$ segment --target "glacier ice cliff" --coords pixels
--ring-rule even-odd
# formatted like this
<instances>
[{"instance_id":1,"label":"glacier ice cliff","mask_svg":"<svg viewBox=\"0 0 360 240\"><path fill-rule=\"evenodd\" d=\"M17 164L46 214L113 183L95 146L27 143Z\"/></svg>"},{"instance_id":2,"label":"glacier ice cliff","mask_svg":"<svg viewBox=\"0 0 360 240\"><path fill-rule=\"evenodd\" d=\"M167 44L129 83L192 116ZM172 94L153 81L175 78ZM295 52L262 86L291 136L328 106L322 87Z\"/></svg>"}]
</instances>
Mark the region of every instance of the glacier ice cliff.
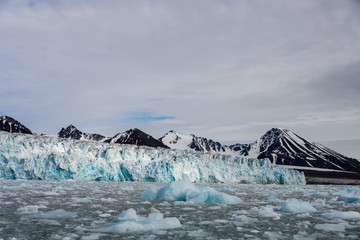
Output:
<instances>
[{"instance_id":1,"label":"glacier ice cliff","mask_svg":"<svg viewBox=\"0 0 360 240\"><path fill-rule=\"evenodd\" d=\"M84 181L133 181L156 182L168 182L182 179L183 172L188 176L192 182L252 183L305 184L304 174L294 170L281 168L272 164L266 159L257 160L218 154L203 153L190 150L175 150L158 148L142 147L134 145L124 145L61 139L56 137L15 134L0 132L0 178L6 179L57 180L66 180L70 179Z\"/></svg>"}]
</instances>

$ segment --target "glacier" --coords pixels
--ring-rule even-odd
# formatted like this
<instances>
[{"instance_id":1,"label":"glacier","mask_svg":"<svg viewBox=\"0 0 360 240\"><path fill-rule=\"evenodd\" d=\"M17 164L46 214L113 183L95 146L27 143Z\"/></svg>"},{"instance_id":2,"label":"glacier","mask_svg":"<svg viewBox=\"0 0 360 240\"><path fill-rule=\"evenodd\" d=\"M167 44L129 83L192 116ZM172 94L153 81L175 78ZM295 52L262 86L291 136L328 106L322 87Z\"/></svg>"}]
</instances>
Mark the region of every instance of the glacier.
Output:
<instances>
[{"instance_id":1,"label":"glacier","mask_svg":"<svg viewBox=\"0 0 360 240\"><path fill-rule=\"evenodd\" d=\"M252 159L220 154L203 153L190 150L177 150L158 148L154 148L132 145L124 145L64 139L48 136L29 135L0 132L0 178L5 179L53 180L102 181L130 181L153 182L168 182L182 180L183 173L187 175L192 182L225 183L300 184L306 184L304 174L292 169L284 169L273 164L267 159Z\"/></svg>"}]
</instances>

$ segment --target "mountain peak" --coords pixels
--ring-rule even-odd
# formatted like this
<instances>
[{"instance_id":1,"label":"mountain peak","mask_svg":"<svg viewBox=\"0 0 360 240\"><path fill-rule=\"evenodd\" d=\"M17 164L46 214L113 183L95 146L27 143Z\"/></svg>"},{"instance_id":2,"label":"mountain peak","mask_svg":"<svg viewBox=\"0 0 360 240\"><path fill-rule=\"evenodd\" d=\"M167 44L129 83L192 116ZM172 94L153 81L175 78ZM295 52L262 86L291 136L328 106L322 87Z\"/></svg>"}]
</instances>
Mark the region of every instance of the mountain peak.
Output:
<instances>
[{"instance_id":1,"label":"mountain peak","mask_svg":"<svg viewBox=\"0 0 360 240\"><path fill-rule=\"evenodd\" d=\"M195 136L194 134L187 135L179 133L173 130L171 130L158 140L173 149L179 149L181 150L192 149L196 151L207 152L225 152L225 148L221 144L210 139Z\"/></svg>"},{"instance_id":2,"label":"mountain peak","mask_svg":"<svg viewBox=\"0 0 360 240\"><path fill-rule=\"evenodd\" d=\"M283 129L273 128L267 132L258 140L253 144L253 148L258 151L258 158L269 158L274 163L288 165L330 169L360 172L360 164L354 159L349 158L321 145L309 141L301 137L287 129Z\"/></svg>"},{"instance_id":3,"label":"mountain peak","mask_svg":"<svg viewBox=\"0 0 360 240\"><path fill-rule=\"evenodd\" d=\"M19 133L32 134L31 130L26 127L15 119L8 116L0 115L0 130L12 133Z\"/></svg>"},{"instance_id":4,"label":"mountain peak","mask_svg":"<svg viewBox=\"0 0 360 240\"><path fill-rule=\"evenodd\" d=\"M155 139L150 135L142 131L137 128L132 128L134 129L130 129L123 133L116 134L109 142L111 143L128 144L132 144L136 145L145 146L155 147L170 148L161 142Z\"/></svg>"},{"instance_id":5,"label":"mountain peak","mask_svg":"<svg viewBox=\"0 0 360 240\"><path fill-rule=\"evenodd\" d=\"M85 133L77 129L74 125L70 124L66 129L64 128L62 128L58 134L58 137L62 138L71 139L81 140L90 141L104 141L107 139L106 137L99 134L91 134Z\"/></svg>"}]
</instances>

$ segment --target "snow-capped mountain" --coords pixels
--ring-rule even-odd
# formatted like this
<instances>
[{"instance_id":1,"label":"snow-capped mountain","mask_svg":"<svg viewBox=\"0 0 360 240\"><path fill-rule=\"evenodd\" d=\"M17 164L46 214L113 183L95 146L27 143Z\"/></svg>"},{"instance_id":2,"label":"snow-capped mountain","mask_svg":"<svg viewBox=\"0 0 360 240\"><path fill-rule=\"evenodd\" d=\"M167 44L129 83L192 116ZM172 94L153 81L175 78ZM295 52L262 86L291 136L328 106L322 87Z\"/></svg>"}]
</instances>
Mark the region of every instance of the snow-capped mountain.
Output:
<instances>
[{"instance_id":1,"label":"snow-capped mountain","mask_svg":"<svg viewBox=\"0 0 360 240\"><path fill-rule=\"evenodd\" d=\"M22 124L16 120L10 117L6 116L0 115L0 130L3 131L17 133L21 133L32 134L31 130L26 127Z\"/></svg>"},{"instance_id":2,"label":"snow-capped mountain","mask_svg":"<svg viewBox=\"0 0 360 240\"><path fill-rule=\"evenodd\" d=\"M251 145L251 149L248 151L249 155L258 153L258 159L265 158L269 158L273 163L288 165L330 169L360 172L360 164L357 160L345 156L317 143L311 142L286 129L274 128L270 130L258 140Z\"/></svg>"},{"instance_id":3,"label":"snow-capped mountain","mask_svg":"<svg viewBox=\"0 0 360 240\"><path fill-rule=\"evenodd\" d=\"M191 149L203 152L213 152L229 154L251 158L263 159L264 158L269 158L271 162L284 165L301 166L317 168L322 168L339 170L360 172L360 162L356 160L342 155L322 145L305 140L289 130L285 129L273 128L267 132L260 138L253 143L247 144L222 145L218 142L204 138L188 135L180 134L174 131L169 132L159 139L161 141L172 149L182 149L180 150Z\"/></svg>"},{"instance_id":4,"label":"snow-capped mountain","mask_svg":"<svg viewBox=\"0 0 360 240\"><path fill-rule=\"evenodd\" d=\"M143 132L137 128L131 129L123 133L119 133L112 137L106 137L102 135L98 134L94 134L84 133L72 125L69 125L66 129L62 128L60 132L58 133L58 137L68 139L72 139L88 141L94 141L110 143L127 144L142 146L156 147L169 148L169 147L165 145L161 142L155 139L150 135Z\"/></svg>"},{"instance_id":5,"label":"snow-capped mountain","mask_svg":"<svg viewBox=\"0 0 360 240\"><path fill-rule=\"evenodd\" d=\"M145 133L142 131L136 128L127 131L123 133L119 133L117 134L112 138L105 141L106 142L112 143L127 144L131 144L141 146L157 147L166 148L170 148L162 143L162 142L157 140L150 135Z\"/></svg>"},{"instance_id":6,"label":"snow-capped mountain","mask_svg":"<svg viewBox=\"0 0 360 240\"><path fill-rule=\"evenodd\" d=\"M187 135L179 133L173 130L171 130L158 140L160 141L164 144L168 146L172 149L177 149L181 150L192 149L196 151L206 152L221 153L229 153L228 150L227 146L224 146L219 143L207 138L198 137L192 134L191 135Z\"/></svg>"},{"instance_id":7,"label":"snow-capped mountain","mask_svg":"<svg viewBox=\"0 0 360 240\"><path fill-rule=\"evenodd\" d=\"M72 139L90 141L98 141L103 142L110 138L101 135L99 134L93 134L85 133L79 130L74 126L73 125L70 125L65 129L66 128L62 128L58 134L58 137L68 139Z\"/></svg>"}]
</instances>

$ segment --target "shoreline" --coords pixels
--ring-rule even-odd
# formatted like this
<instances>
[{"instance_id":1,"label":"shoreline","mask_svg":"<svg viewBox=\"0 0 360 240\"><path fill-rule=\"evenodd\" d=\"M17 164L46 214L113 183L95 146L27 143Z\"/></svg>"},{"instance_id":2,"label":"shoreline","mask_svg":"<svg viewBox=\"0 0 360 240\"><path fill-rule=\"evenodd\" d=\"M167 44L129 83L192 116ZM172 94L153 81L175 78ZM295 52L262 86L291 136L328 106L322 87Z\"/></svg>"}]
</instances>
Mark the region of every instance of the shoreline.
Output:
<instances>
[{"instance_id":1,"label":"shoreline","mask_svg":"<svg viewBox=\"0 0 360 240\"><path fill-rule=\"evenodd\" d=\"M313 185L313 184L334 185L360 185L360 173L351 172L339 171L325 171L317 170L303 169L291 168L293 169L304 173L306 181L306 184Z\"/></svg>"}]
</instances>

